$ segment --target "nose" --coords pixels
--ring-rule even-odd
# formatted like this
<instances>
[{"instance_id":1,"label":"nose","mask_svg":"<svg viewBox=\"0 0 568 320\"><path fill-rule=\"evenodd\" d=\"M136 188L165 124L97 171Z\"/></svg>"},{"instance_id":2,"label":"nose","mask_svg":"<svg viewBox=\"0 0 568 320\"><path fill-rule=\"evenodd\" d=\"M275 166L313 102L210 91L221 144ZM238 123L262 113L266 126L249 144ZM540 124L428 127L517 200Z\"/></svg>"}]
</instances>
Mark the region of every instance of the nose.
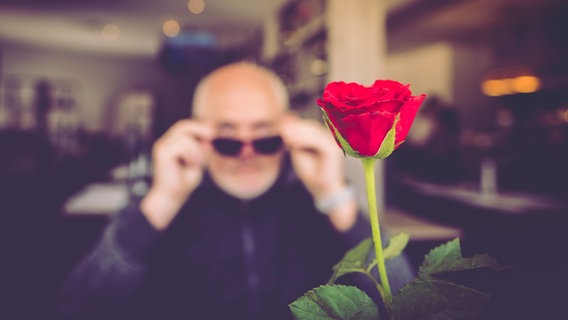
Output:
<instances>
[{"instance_id":1,"label":"nose","mask_svg":"<svg viewBox=\"0 0 568 320\"><path fill-rule=\"evenodd\" d=\"M254 148L251 142L250 141L246 141L248 142L245 142L241 151L239 155L239 157L247 158L255 156L255 153Z\"/></svg>"}]
</instances>

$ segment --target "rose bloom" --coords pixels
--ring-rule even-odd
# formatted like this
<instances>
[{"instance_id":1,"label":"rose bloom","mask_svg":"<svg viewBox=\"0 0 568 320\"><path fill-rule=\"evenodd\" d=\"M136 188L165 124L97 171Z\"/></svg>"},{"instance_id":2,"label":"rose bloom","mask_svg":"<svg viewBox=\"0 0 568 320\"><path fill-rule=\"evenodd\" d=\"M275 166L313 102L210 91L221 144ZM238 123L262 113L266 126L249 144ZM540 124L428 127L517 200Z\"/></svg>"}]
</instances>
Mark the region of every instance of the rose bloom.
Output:
<instances>
[{"instance_id":1,"label":"rose bloom","mask_svg":"<svg viewBox=\"0 0 568 320\"><path fill-rule=\"evenodd\" d=\"M326 123L332 132L339 146L348 154L354 157L370 157L383 159L389 156L406 138L416 114L426 95L413 96L408 86L392 80L376 80L371 87L364 86L357 83L332 82L327 85L321 98L316 101L322 109Z\"/></svg>"}]
</instances>

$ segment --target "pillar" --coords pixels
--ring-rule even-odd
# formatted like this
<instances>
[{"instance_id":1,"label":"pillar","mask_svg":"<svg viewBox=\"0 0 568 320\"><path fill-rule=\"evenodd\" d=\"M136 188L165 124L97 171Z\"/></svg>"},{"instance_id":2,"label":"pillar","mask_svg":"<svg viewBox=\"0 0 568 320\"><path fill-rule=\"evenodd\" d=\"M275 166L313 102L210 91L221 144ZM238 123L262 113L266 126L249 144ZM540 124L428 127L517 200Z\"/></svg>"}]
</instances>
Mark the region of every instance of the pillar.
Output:
<instances>
[{"instance_id":1,"label":"pillar","mask_svg":"<svg viewBox=\"0 0 568 320\"><path fill-rule=\"evenodd\" d=\"M328 82L335 81L357 82L366 85L370 85L377 79L384 78L384 63L386 55L386 7L383 0L328 0L325 14L327 34L328 58ZM346 170L348 178L353 182L358 191L358 200L363 210L367 211L368 206L366 196L365 182L361 160L347 156ZM383 161L377 161L376 169L377 205L380 216L385 210L385 192L384 165Z\"/></svg>"}]
</instances>

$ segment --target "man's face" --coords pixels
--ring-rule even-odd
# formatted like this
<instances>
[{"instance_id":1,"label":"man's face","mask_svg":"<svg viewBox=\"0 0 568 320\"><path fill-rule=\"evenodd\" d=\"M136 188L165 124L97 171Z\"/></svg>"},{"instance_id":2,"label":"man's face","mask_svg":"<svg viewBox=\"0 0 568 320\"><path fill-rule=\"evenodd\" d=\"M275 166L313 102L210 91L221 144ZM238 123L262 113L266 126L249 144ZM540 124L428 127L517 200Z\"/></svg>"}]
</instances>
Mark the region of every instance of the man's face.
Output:
<instances>
[{"instance_id":1,"label":"man's face","mask_svg":"<svg viewBox=\"0 0 568 320\"><path fill-rule=\"evenodd\" d=\"M245 199L250 199L260 195L270 188L277 178L279 173L284 151L280 148L274 154L260 154L252 146L251 141L261 138L274 136L279 134L279 126L285 112L283 108L277 104L277 99L265 83L256 84L253 80L251 84L243 86L239 85L221 88L223 90L213 91L207 101L207 109L204 118L212 124L216 133L216 137L231 138L245 142L241 150L234 156L223 155L213 149L209 156L208 169L214 181L226 192L238 198Z\"/></svg>"}]
</instances>

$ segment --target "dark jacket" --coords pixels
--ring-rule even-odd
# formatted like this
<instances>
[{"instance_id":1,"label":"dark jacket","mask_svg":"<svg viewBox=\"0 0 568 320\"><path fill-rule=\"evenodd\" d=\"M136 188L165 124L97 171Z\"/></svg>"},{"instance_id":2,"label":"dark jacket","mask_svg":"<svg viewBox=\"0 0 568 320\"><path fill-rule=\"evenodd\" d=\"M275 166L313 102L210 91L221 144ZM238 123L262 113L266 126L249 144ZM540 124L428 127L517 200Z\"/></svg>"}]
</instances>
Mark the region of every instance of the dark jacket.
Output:
<instances>
[{"instance_id":1,"label":"dark jacket","mask_svg":"<svg viewBox=\"0 0 568 320\"><path fill-rule=\"evenodd\" d=\"M370 235L370 228L364 219L359 218L355 226L347 232L341 234L335 231L326 217L315 209L312 198L300 181L290 170L285 170L273 187L260 197L249 201L239 200L223 192L206 176L204 181L192 195L165 233L156 231L139 211L138 204L133 204L117 214L109 224L97 245L75 268L64 285L59 300L59 310L65 318L78 319L291 319L287 305L310 289L327 282L331 274L332 267L348 249Z\"/></svg>"}]
</instances>

